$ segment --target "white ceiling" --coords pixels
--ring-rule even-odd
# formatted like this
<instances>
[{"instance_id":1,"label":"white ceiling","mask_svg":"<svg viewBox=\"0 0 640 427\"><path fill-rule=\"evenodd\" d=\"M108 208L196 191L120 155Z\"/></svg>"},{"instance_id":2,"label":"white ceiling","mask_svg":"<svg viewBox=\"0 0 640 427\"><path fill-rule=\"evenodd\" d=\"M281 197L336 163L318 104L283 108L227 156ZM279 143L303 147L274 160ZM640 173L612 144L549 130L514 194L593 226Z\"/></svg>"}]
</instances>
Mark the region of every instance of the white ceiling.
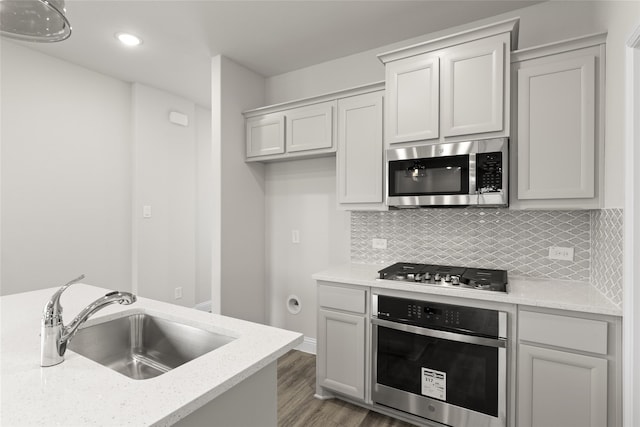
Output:
<instances>
[{"instance_id":1,"label":"white ceiling","mask_svg":"<svg viewBox=\"0 0 640 427\"><path fill-rule=\"evenodd\" d=\"M210 57L221 54L267 77L334 59L531 5L540 1L475 0L469 1L344 1L298 1L132 0L66 0L66 10L73 29L72 37L60 43L47 44L27 43L29 47L126 81L144 83L185 97L205 106L210 106ZM135 49L122 47L113 36L118 31L131 31L144 39L143 45Z\"/></svg>"}]
</instances>

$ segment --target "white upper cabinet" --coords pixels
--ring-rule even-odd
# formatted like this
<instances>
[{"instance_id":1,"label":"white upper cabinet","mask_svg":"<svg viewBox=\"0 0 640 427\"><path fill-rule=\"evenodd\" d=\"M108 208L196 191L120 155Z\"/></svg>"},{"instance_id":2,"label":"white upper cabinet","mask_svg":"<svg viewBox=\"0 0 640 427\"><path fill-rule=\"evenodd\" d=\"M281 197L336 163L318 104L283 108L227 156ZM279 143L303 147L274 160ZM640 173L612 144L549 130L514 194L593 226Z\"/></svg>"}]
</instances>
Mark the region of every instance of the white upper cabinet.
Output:
<instances>
[{"instance_id":1,"label":"white upper cabinet","mask_svg":"<svg viewBox=\"0 0 640 427\"><path fill-rule=\"evenodd\" d=\"M386 80L385 145L421 141L444 142L483 138L508 137L510 120L510 51L517 46L518 19L513 19L460 33L379 55L379 59L385 64Z\"/></svg>"},{"instance_id":2,"label":"white upper cabinet","mask_svg":"<svg viewBox=\"0 0 640 427\"><path fill-rule=\"evenodd\" d=\"M442 129L444 137L492 132L498 132L504 130L504 96L505 54L509 45L509 34L505 33L456 46L445 50L442 54Z\"/></svg>"},{"instance_id":3,"label":"white upper cabinet","mask_svg":"<svg viewBox=\"0 0 640 427\"><path fill-rule=\"evenodd\" d=\"M425 139L431 139L439 137L439 57L435 55L424 54L414 57L406 58L389 63L385 68L386 78L386 93L387 99L385 137L387 143L397 143Z\"/></svg>"},{"instance_id":4,"label":"white upper cabinet","mask_svg":"<svg viewBox=\"0 0 640 427\"><path fill-rule=\"evenodd\" d=\"M330 149L334 146L334 142L333 119L336 102L332 101L306 107L302 107L291 110L286 113L286 148L287 152L296 152L309 150Z\"/></svg>"},{"instance_id":5,"label":"white upper cabinet","mask_svg":"<svg viewBox=\"0 0 640 427\"><path fill-rule=\"evenodd\" d=\"M387 209L383 202L383 137L382 133L383 119L383 90L338 100L338 140L337 163L337 196L340 207L349 210L356 210Z\"/></svg>"},{"instance_id":6,"label":"white upper cabinet","mask_svg":"<svg viewBox=\"0 0 640 427\"><path fill-rule=\"evenodd\" d=\"M516 167L517 173L511 176L517 179L517 200L512 199L514 207L556 208L582 208L589 209L601 207L602 153L603 146L602 97L604 86L604 35L599 35L515 53L513 71L517 89L517 130L512 152L517 151Z\"/></svg>"},{"instance_id":7,"label":"white upper cabinet","mask_svg":"<svg viewBox=\"0 0 640 427\"><path fill-rule=\"evenodd\" d=\"M383 86L381 82L370 84L310 98L255 109L244 112L246 128L246 162L266 162L336 155L337 148L338 120L338 102L360 95L382 90ZM382 128L381 120L376 120L369 123L370 129L365 130L362 125L356 125L355 118L349 130L359 128L361 132L379 132L381 137ZM355 149L355 143L349 144L351 149ZM378 113L382 114L382 108L380 104ZM380 156L382 156L382 147L380 147ZM376 144L374 139L371 143Z\"/></svg>"},{"instance_id":8,"label":"white upper cabinet","mask_svg":"<svg viewBox=\"0 0 640 427\"><path fill-rule=\"evenodd\" d=\"M245 113L246 137L246 161L264 161L279 160L290 158L321 156L334 154L336 150L336 138L335 117L337 104L335 99L323 102L311 102L307 105L302 105L298 102L290 109L267 107Z\"/></svg>"},{"instance_id":9,"label":"white upper cabinet","mask_svg":"<svg viewBox=\"0 0 640 427\"><path fill-rule=\"evenodd\" d=\"M251 118L246 121L246 143L247 157L264 156L279 154L285 153L285 127L284 116L279 113L268 114L268 115Z\"/></svg>"}]
</instances>

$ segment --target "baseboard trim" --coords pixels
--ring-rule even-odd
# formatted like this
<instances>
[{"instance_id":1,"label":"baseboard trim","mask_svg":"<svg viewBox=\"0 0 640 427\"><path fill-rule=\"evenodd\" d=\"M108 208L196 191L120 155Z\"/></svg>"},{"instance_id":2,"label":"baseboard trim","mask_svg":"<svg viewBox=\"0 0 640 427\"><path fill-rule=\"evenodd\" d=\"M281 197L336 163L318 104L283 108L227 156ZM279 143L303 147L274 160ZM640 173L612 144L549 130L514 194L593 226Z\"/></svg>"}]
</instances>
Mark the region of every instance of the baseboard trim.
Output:
<instances>
[{"instance_id":1,"label":"baseboard trim","mask_svg":"<svg viewBox=\"0 0 640 427\"><path fill-rule=\"evenodd\" d=\"M211 312L212 301L210 300L199 303L195 306L193 307L198 310L207 312Z\"/></svg>"},{"instance_id":2,"label":"baseboard trim","mask_svg":"<svg viewBox=\"0 0 640 427\"><path fill-rule=\"evenodd\" d=\"M303 343L296 347L296 350L311 354L316 354L316 339L307 337L305 335Z\"/></svg>"}]
</instances>

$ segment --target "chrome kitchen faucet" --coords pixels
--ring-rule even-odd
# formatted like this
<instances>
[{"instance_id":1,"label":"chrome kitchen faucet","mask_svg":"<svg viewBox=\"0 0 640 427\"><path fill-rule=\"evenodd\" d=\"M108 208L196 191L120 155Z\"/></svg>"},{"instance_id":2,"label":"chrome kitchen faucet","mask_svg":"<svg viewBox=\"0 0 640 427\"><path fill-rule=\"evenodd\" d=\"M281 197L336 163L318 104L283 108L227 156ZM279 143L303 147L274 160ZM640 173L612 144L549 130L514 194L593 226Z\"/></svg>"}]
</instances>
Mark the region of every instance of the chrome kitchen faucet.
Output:
<instances>
[{"instance_id":1,"label":"chrome kitchen faucet","mask_svg":"<svg viewBox=\"0 0 640 427\"><path fill-rule=\"evenodd\" d=\"M99 310L113 303L117 303L127 305L134 303L137 299L135 295L128 292L113 291L97 299L82 310L73 320L68 326L64 327L62 316L62 307L60 304L60 298L63 292L70 286L84 279L86 275L81 276L67 283L58 290L54 294L45 306L41 326L41 366L46 367L56 365L63 361L67 345L78 329L90 316Z\"/></svg>"}]
</instances>

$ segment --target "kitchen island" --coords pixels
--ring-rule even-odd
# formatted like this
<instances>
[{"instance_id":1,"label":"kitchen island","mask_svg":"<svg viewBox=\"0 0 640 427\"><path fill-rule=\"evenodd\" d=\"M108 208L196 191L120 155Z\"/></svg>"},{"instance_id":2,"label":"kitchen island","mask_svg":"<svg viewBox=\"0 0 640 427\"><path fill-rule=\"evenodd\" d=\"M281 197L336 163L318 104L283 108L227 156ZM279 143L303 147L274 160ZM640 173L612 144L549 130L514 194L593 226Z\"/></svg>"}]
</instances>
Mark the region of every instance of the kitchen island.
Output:
<instances>
[{"instance_id":1,"label":"kitchen island","mask_svg":"<svg viewBox=\"0 0 640 427\"><path fill-rule=\"evenodd\" d=\"M129 425L134 426L202 425L217 426L252 425L277 426L277 395L276 360L303 341L302 334L139 297L137 302L130 306L111 305L96 313L84 326L89 326L130 314L143 313L178 322L235 338L232 342L154 378L143 380L135 380L69 350L65 353L65 361L58 365L44 368L40 367L40 324L43 307L57 289L53 288L0 297L1 338L0 345L1 403L0 422L2 426L54 425L71 426ZM111 290L77 283L66 291L61 299L66 324L87 305Z\"/></svg>"}]
</instances>

